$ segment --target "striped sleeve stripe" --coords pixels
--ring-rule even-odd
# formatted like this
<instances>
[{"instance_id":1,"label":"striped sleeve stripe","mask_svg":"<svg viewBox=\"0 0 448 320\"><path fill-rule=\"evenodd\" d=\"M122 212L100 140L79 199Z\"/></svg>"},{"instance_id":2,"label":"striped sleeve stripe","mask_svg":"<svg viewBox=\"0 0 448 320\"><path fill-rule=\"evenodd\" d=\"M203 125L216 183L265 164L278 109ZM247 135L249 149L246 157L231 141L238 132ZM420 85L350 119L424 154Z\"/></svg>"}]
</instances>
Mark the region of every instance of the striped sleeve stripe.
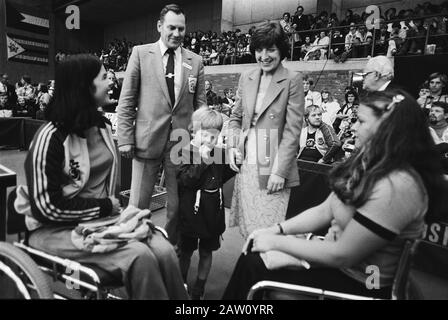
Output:
<instances>
[{"instance_id":1,"label":"striped sleeve stripe","mask_svg":"<svg viewBox=\"0 0 448 320\"><path fill-rule=\"evenodd\" d=\"M87 215L90 217L94 217L99 214L100 207L93 208L84 210L62 210L56 207L51 203L49 195L46 191L48 185L47 176L45 175L46 159L47 152L51 141L52 135L58 130L52 125L52 129L47 134L45 138L43 138L44 143L39 145L39 148L37 162L37 169L40 170L40 177L39 172L37 173L38 187L40 187L40 193L42 196L41 198L43 202L44 206L47 205L49 206L49 210L53 210L53 216L56 211L56 216L69 218L73 218L75 216L83 215ZM93 212L90 214L88 213ZM70 214L63 214L68 213Z\"/></svg>"},{"instance_id":2,"label":"striped sleeve stripe","mask_svg":"<svg viewBox=\"0 0 448 320\"><path fill-rule=\"evenodd\" d=\"M51 215L57 220L64 220L62 218L72 218L83 214L87 214L93 211L98 211L87 216L94 217L99 214L99 208L100 207L84 210L61 210L57 208L52 204L48 193L46 192L48 183L45 173L46 160L46 156L52 136L58 130L52 125L49 126L43 130L40 141L38 140L37 147L38 145L37 158L35 162L36 166L37 194L36 197L38 200L42 211ZM37 197L38 194L41 197Z\"/></svg>"},{"instance_id":3,"label":"striped sleeve stripe","mask_svg":"<svg viewBox=\"0 0 448 320\"><path fill-rule=\"evenodd\" d=\"M46 156L51 138L57 130L50 122L46 127L42 129L42 130L37 138L35 148L33 151L33 164L35 165L34 172L34 194L36 201L36 205L45 216L52 220L65 220L62 218L72 218L83 214L89 217L94 217L98 215L100 207L97 207L85 210L62 210L57 208L51 203L49 195L46 191L48 183L44 170L46 165Z\"/></svg>"}]
</instances>

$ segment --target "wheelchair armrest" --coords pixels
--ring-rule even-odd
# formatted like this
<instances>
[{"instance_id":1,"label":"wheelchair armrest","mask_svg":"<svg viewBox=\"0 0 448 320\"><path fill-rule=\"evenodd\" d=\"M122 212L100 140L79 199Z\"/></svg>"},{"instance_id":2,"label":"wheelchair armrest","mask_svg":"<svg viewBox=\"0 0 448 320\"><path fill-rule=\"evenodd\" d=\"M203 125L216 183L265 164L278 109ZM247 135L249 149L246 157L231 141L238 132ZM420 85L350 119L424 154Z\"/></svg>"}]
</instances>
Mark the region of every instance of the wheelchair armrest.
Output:
<instances>
[{"instance_id":1,"label":"wheelchair armrest","mask_svg":"<svg viewBox=\"0 0 448 320\"><path fill-rule=\"evenodd\" d=\"M379 300L374 298L343 293L325 290L321 289L298 285L279 282L273 281L261 281L252 286L249 292L247 299L249 300L253 300L255 294L261 291L274 291L287 294L293 296L299 296L317 297L321 299L325 299L326 298L330 299L347 300Z\"/></svg>"}]
</instances>

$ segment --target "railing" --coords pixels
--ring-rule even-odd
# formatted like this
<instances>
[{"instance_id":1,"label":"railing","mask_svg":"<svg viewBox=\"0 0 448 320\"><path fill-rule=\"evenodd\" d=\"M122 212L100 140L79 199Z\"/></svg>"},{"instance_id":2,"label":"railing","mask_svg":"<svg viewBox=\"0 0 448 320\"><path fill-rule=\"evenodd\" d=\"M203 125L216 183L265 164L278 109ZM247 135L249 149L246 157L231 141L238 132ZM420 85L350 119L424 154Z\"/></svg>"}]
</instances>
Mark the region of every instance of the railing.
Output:
<instances>
[{"instance_id":1,"label":"railing","mask_svg":"<svg viewBox=\"0 0 448 320\"><path fill-rule=\"evenodd\" d=\"M327 59L331 59L330 55L333 44L332 41L332 36L335 30L340 30L344 38L344 43L338 43L338 45L346 45L345 40L346 32L342 32L352 27L349 24L344 26L340 26L328 28L314 29L299 31L290 33L291 43L291 54L290 58L292 62L294 58L295 49L297 49L295 39L297 34L301 39L313 34L317 35L323 30L329 38L329 43L327 47ZM430 26L425 27L424 26L426 20L428 19L440 17L447 17L447 14L436 14L419 17L414 17L402 19L398 19L381 22L379 23L388 25L395 22L422 20L424 24L421 26L425 28L424 46L423 46L421 54L427 54L428 45L431 38L444 37L448 37L448 33L435 34L431 34L431 30ZM352 43L350 46L371 45L370 52L370 56L375 56L375 49L378 41L377 36L379 29L374 28L371 30L366 30L371 32L372 36L372 44L366 41L361 43ZM406 36L404 41L413 40L422 40L422 35L411 37ZM358 29L360 27L367 27L365 23L353 25ZM389 38L385 40L388 42L393 38ZM311 44L311 48L316 45ZM446 51L446 47L441 49Z\"/></svg>"},{"instance_id":2,"label":"railing","mask_svg":"<svg viewBox=\"0 0 448 320\"><path fill-rule=\"evenodd\" d=\"M244 63L255 62L254 58L249 51L245 43L245 50L238 49L239 40L211 40L207 41L200 41L197 45L201 47L206 46L211 47L217 45L224 44L224 48L219 48L216 52L220 60L218 64L222 65ZM331 50L335 44L332 41L332 36L335 30L341 30L341 33L344 38L344 42L337 44L345 47L345 42L346 30L351 27L348 25L328 28L314 29L293 32L289 33L291 45L290 60L292 61L297 60L301 57L296 57L295 54L299 48L295 39L297 34L303 41L306 35L317 35L323 30L329 38L329 43L325 46L327 51L326 59L331 59ZM428 54L427 49L431 39L447 37L447 48L440 48L446 53L448 49L448 33L435 34L431 33L431 29L429 26L425 28L425 36L417 35L412 37L408 36L403 41L422 40L423 43L421 55ZM371 56L375 56L378 43L377 35L380 29L366 30L372 34L372 43L366 41L359 43L355 43L351 44L352 47L363 46L371 46L369 52L363 57ZM445 14L434 14L425 16L391 20L380 22L382 24L390 24L396 22L419 20L424 21L428 19L448 16ZM226 53L229 44L234 44L234 51L231 55ZM365 23L355 25L356 28L362 27L366 27ZM392 38L385 39L387 49L389 42ZM317 46L311 43L310 48Z\"/></svg>"}]
</instances>

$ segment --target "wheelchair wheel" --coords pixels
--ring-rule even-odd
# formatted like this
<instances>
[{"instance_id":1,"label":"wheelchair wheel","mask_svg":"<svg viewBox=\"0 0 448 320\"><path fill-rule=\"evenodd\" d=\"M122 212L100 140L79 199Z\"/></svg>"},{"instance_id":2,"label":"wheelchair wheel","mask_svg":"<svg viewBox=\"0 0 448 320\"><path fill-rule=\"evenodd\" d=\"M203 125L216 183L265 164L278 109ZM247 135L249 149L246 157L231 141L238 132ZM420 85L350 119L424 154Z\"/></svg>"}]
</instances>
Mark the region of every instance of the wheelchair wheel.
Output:
<instances>
[{"instance_id":1,"label":"wheelchair wheel","mask_svg":"<svg viewBox=\"0 0 448 320\"><path fill-rule=\"evenodd\" d=\"M41 271L35 262L25 253L11 244L4 242L0 242L0 282L2 289L2 294L7 296L2 298L27 299L53 299L53 292L45 274Z\"/></svg>"}]
</instances>

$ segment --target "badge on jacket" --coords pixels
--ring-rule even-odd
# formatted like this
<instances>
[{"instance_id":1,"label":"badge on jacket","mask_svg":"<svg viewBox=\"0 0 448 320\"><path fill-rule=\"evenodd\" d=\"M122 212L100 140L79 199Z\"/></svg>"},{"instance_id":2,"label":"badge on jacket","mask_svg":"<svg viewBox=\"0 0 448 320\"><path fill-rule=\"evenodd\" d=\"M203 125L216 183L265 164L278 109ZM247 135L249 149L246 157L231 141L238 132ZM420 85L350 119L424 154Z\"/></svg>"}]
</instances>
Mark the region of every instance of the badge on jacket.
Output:
<instances>
[{"instance_id":1,"label":"badge on jacket","mask_svg":"<svg viewBox=\"0 0 448 320\"><path fill-rule=\"evenodd\" d=\"M319 137L317 141L319 145L323 145L325 143L323 138L320 137L320 139Z\"/></svg>"},{"instance_id":2,"label":"badge on jacket","mask_svg":"<svg viewBox=\"0 0 448 320\"><path fill-rule=\"evenodd\" d=\"M197 83L197 78L196 78L191 75L190 75L188 79L189 92L193 94L194 92L195 94Z\"/></svg>"}]
</instances>

